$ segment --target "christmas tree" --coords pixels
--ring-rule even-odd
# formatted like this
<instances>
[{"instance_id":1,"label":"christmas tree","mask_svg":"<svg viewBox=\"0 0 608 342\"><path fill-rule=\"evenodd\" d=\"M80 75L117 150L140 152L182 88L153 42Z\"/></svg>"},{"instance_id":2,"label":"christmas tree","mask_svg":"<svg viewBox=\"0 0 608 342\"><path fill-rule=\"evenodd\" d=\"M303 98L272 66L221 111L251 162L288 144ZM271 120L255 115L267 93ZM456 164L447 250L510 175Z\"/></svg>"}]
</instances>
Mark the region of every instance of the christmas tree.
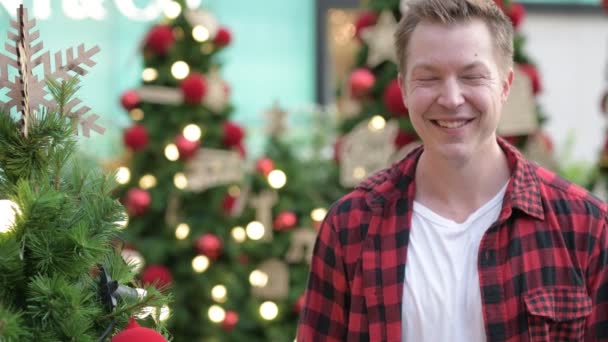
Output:
<instances>
[{"instance_id":1,"label":"christmas tree","mask_svg":"<svg viewBox=\"0 0 608 342\"><path fill-rule=\"evenodd\" d=\"M86 75L85 65L91 67L98 48L86 49L81 45L77 50L68 49L65 55L61 52L55 53L55 64L51 66L49 52L42 52L43 42L36 42L40 34L22 6L17 10L17 20L12 22L13 31L8 33L7 55L0 54L0 90L8 88L9 101L0 103L0 341L103 341L126 326L130 317L149 316L147 324L157 322L166 298L154 287L138 288L132 268L125 263L120 254L120 245L115 243L121 221L125 219L124 208L111 195L115 185L114 176L106 176L78 161L76 133L89 136L91 130L103 134L103 128L95 124L97 117L75 97L78 86L76 75ZM161 341L166 341L157 331L141 327L131 332L131 342L145 336ZM39 79L34 72L41 64L45 76ZM120 332L112 341L120 341Z\"/></svg>"},{"instance_id":2,"label":"christmas tree","mask_svg":"<svg viewBox=\"0 0 608 342\"><path fill-rule=\"evenodd\" d=\"M397 78L398 71L394 49L393 33L403 13L408 10L408 0L368 0L355 21L352 39L356 40L358 47L352 69L340 83L337 102L341 121L339 130L341 135L335 145L335 158L340 165L339 182L344 188L352 188L368 175L400 159L420 143L408 117L408 111L402 100ZM541 127L545 119L538 106L535 97L542 89L538 72L532 60L524 51L525 40L519 29L525 16L524 6L516 2L495 0L497 4L511 20L515 30L514 44L515 80L497 132L522 150L528 157L549 168L558 168L552 156L552 143Z\"/></svg>"}]
</instances>

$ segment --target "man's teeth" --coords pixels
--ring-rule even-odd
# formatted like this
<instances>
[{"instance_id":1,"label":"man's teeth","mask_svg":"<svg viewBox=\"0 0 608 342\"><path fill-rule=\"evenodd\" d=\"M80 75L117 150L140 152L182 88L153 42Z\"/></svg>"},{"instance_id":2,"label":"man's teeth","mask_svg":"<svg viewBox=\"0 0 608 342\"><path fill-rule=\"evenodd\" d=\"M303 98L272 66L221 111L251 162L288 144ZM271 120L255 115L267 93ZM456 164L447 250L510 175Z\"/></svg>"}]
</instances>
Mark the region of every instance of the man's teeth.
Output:
<instances>
[{"instance_id":1,"label":"man's teeth","mask_svg":"<svg viewBox=\"0 0 608 342\"><path fill-rule=\"evenodd\" d=\"M441 127L450 128L457 128L465 125L468 121L469 120L455 121L444 121L438 120L436 121Z\"/></svg>"}]
</instances>

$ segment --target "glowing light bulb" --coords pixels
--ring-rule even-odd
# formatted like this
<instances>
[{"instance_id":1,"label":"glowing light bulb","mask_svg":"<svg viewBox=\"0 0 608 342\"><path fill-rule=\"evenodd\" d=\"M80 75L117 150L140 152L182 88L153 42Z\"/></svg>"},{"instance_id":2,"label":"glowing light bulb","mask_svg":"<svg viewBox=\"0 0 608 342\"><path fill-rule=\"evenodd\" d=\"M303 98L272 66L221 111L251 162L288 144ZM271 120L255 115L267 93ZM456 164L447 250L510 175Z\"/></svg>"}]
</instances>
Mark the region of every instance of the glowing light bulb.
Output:
<instances>
[{"instance_id":1,"label":"glowing light bulb","mask_svg":"<svg viewBox=\"0 0 608 342\"><path fill-rule=\"evenodd\" d=\"M141 121L144 117L144 111L139 108L135 108L130 111L129 112L130 117L135 121Z\"/></svg>"},{"instance_id":2,"label":"glowing light bulb","mask_svg":"<svg viewBox=\"0 0 608 342\"><path fill-rule=\"evenodd\" d=\"M178 150L176 145L171 143L166 146L164 152L166 158L171 161L175 161L179 159L179 150Z\"/></svg>"},{"instance_id":3,"label":"glowing light bulb","mask_svg":"<svg viewBox=\"0 0 608 342\"><path fill-rule=\"evenodd\" d=\"M198 25L193 28L192 33L194 39L198 42L203 42L209 39L210 34L208 29L206 27L199 25Z\"/></svg>"},{"instance_id":4,"label":"glowing light bulb","mask_svg":"<svg viewBox=\"0 0 608 342\"><path fill-rule=\"evenodd\" d=\"M173 77L179 80L183 79L187 77L190 71L188 64L183 61L177 61L172 65L171 69L171 73Z\"/></svg>"},{"instance_id":5,"label":"glowing light bulb","mask_svg":"<svg viewBox=\"0 0 608 342\"><path fill-rule=\"evenodd\" d=\"M206 271L210 264L209 260L206 256L202 255L197 255L192 261L192 266L195 272L200 273Z\"/></svg>"},{"instance_id":6,"label":"glowing light bulb","mask_svg":"<svg viewBox=\"0 0 608 342\"><path fill-rule=\"evenodd\" d=\"M322 221L325 217L327 213L327 210L324 208L315 208L311 213L311 218L315 221L319 222Z\"/></svg>"},{"instance_id":7,"label":"glowing light bulb","mask_svg":"<svg viewBox=\"0 0 608 342\"><path fill-rule=\"evenodd\" d=\"M371 131L380 131L384 129L386 125L386 121L385 120L382 116L376 115L372 117L368 123L368 129Z\"/></svg>"},{"instance_id":8,"label":"glowing light bulb","mask_svg":"<svg viewBox=\"0 0 608 342\"><path fill-rule=\"evenodd\" d=\"M194 124L188 124L183 130L183 134L186 139L190 141L194 142L198 141L201 137L202 133L201 129L198 125Z\"/></svg>"},{"instance_id":9,"label":"glowing light bulb","mask_svg":"<svg viewBox=\"0 0 608 342\"><path fill-rule=\"evenodd\" d=\"M247 237L247 234L244 228L239 226L235 227L231 230L231 235L234 240L239 243L241 243L245 241Z\"/></svg>"},{"instance_id":10,"label":"glowing light bulb","mask_svg":"<svg viewBox=\"0 0 608 342\"><path fill-rule=\"evenodd\" d=\"M284 172L280 170L276 169L269 173L267 180L270 186L275 189L279 189L283 187L286 184L287 178Z\"/></svg>"},{"instance_id":11,"label":"glowing light bulb","mask_svg":"<svg viewBox=\"0 0 608 342\"><path fill-rule=\"evenodd\" d=\"M362 179L366 176L366 172L365 168L361 167L355 167L353 170L353 174L354 178L361 180Z\"/></svg>"},{"instance_id":12,"label":"glowing light bulb","mask_svg":"<svg viewBox=\"0 0 608 342\"><path fill-rule=\"evenodd\" d=\"M146 82L150 82L156 80L158 76L158 71L154 68L148 67L150 68L145 68L142 72L142 80Z\"/></svg>"},{"instance_id":13,"label":"glowing light bulb","mask_svg":"<svg viewBox=\"0 0 608 342\"><path fill-rule=\"evenodd\" d=\"M259 270L255 270L250 273L249 280L252 286L257 287L263 287L267 285L268 281L268 276L266 273Z\"/></svg>"},{"instance_id":14,"label":"glowing light bulb","mask_svg":"<svg viewBox=\"0 0 608 342\"><path fill-rule=\"evenodd\" d=\"M141 188L146 190L151 188L157 185L157 181L156 177L150 174L146 174L140 178L139 185Z\"/></svg>"},{"instance_id":15,"label":"glowing light bulb","mask_svg":"<svg viewBox=\"0 0 608 342\"><path fill-rule=\"evenodd\" d=\"M142 270L145 265L145 261L143 257L138 251L130 249L124 249L121 251L121 255L126 264L132 267L133 271L133 272L138 273Z\"/></svg>"},{"instance_id":16,"label":"glowing light bulb","mask_svg":"<svg viewBox=\"0 0 608 342\"><path fill-rule=\"evenodd\" d=\"M263 318L267 320L271 320L275 319L278 315L278 307L275 303L270 301L266 301L260 305L260 314Z\"/></svg>"},{"instance_id":17,"label":"glowing light bulb","mask_svg":"<svg viewBox=\"0 0 608 342\"><path fill-rule=\"evenodd\" d=\"M188 182L187 178L184 173L179 172L181 173L176 173L174 176L174 184L178 189L182 190L186 188L188 184Z\"/></svg>"},{"instance_id":18,"label":"glowing light bulb","mask_svg":"<svg viewBox=\"0 0 608 342\"><path fill-rule=\"evenodd\" d=\"M262 223L261 223L257 221L251 221L246 227L246 233L249 238L253 240L258 240L262 238L264 236L265 232L265 228Z\"/></svg>"},{"instance_id":19,"label":"glowing light bulb","mask_svg":"<svg viewBox=\"0 0 608 342\"><path fill-rule=\"evenodd\" d=\"M172 19L174 19L178 17L181 12L181 7L178 2L172 1L167 1L169 2L165 2L163 8L163 12L167 18Z\"/></svg>"},{"instance_id":20,"label":"glowing light bulb","mask_svg":"<svg viewBox=\"0 0 608 342\"><path fill-rule=\"evenodd\" d=\"M189 225L185 223L180 223L176 228L175 235L178 240L183 240L188 237L189 233L190 233L190 229Z\"/></svg>"},{"instance_id":21,"label":"glowing light bulb","mask_svg":"<svg viewBox=\"0 0 608 342\"><path fill-rule=\"evenodd\" d=\"M218 302L222 302L222 303L226 301L227 291L226 287L222 285L217 285L212 288L211 292L212 296L213 299Z\"/></svg>"},{"instance_id":22,"label":"glowing light bulb","mask_svg":"<svg viewBox=\"0 0 608 342\"><path fill-rule=\"evenodd\" d=\"M209 308L208 313L208 315L210 320L215 323L219 323L223 321L225 318L225 310L221 307L217 305L213 305Z\"/></svg>"},{"instance_id":23,"label":"glowing light bulb","mask_svg":"<svg viewBox=\"0 0 608 342\"><path fill-rule=\"evenodd\" d=\"M159 319L161 321L165 321L169 318L170 314L170 309L167 305L163 305L160 310Z\"/></svg>"},{"instance_id":24,"label":"glowing light bulb","mask_svg":"<svg viewBox=\"0 0 608 342\"><path fill-rule=\"evenodd\" d=\"M126 166L122 166L117 169L116 174L116 181L120 184L127 184L130 180L131 174L129 168L125 167Z\"/></svg>"}]
</instances>

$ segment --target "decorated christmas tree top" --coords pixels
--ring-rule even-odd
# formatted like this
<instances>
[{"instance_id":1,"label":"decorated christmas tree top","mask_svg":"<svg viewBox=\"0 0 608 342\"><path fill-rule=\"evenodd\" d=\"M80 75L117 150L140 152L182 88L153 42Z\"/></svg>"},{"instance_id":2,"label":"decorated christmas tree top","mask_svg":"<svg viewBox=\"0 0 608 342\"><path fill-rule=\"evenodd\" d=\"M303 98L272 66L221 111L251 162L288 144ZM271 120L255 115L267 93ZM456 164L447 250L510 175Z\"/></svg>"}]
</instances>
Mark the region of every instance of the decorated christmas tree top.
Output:
<instances>
[{"instance_id":1,"label":"decorated christmas tree top","mask_svg":"<svg viewBox=\"0 0 608 342\"><path fill-rule=\"evenodd\" d=\"M41 53L43 42L34 43L39 37L39 31L33 31L36 22L28 19L25 9L21 6L12 25L16 32L8 32L13 45L6 44L11 57L0 53L0 89L9 88L9 101L0 104L0 341L103 341L126 325L130 316L140 317L144 312L154 311L157 320L167 299L157 289L132 287L133 274L130 266L124 263L114 242L120 223L125 218L123 206L110 195L114 187L113 179L79 163L75 156L77 132L89 137L91 130L101 133L105 130L94 122L99 118L74 97L78 87L78 79L72 76L87 74L82 65L93 66L92 56L98 51L97 47L87 50L82 45L75 51L68 48L64 62L62 51L55 53L53 66L48 52ZM39 79L33 73L38 65L43 65L44 76Z\"/></svg>"}]
</instances>

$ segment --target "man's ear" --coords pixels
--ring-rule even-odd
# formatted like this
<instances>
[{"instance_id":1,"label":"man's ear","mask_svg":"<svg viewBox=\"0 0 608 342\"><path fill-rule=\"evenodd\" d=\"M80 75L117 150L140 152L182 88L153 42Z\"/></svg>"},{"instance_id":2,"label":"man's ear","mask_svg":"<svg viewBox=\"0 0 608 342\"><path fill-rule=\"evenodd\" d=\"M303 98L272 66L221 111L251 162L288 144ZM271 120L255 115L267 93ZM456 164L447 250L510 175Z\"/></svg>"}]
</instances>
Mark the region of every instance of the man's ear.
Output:
<instances>
[{"instance_id":1,"label":"man's ear","mask_svg":"<svg viewBox=\"0 0 608 342\"><path fill-rule=\"evenodd\" d=\"M513 68L509 68L504 78L502 78L502 82L501 97L504 104L506 102L509 95L513 80L514 76Z\"/></svg>"}]
</instances>

